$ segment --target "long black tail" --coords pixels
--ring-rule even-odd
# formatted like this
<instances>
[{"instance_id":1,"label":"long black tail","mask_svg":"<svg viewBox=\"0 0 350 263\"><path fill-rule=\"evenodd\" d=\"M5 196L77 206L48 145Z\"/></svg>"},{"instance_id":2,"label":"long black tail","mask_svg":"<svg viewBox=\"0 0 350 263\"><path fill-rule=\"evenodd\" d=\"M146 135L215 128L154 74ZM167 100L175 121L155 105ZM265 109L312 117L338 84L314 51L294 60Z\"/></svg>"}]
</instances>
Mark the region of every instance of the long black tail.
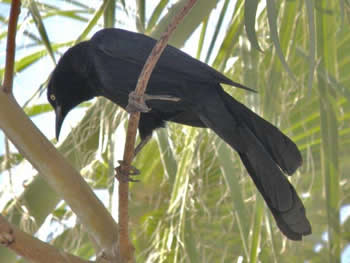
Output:
<instances>
[{"instance_id":1,"label":"long black tail","mask_svg":"<svg viewBox=\"0 0 350 263\"><path fill-rule=\"evenodd\" d=\"M282 233L292 240L301 240L303 235L307 235L311 233L311 226L305 214L305 209L301 201L296 192L283 173L291 174L302 164L302 159L299 151L294 143L278 129L235 100L221 89L219 86L218 89L209 88L203 93L209 95L201 98L199 113L200 118L205 125L214 131L234 149L239 153L241 159L247 170L271 211Z\"/></svg>"}]
</instances>

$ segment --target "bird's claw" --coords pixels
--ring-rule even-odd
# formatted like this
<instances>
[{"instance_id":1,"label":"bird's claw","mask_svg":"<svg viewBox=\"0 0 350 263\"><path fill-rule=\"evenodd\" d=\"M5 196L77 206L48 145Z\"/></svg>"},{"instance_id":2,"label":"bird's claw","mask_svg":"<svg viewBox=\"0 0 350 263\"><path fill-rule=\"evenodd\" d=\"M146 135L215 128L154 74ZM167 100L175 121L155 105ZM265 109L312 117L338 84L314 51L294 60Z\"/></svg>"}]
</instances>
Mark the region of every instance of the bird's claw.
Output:
<instances>
[{"instance_id":1,"label":"bird's claw","mask_svg":"<svg viewBox=\"0 0 350 263\"><path fill-rule=\"evenodd\" d=\"M130 113L137 112L149 112L151 109L146 105L145 100L146 100L144 95L139 96L135 91L133 91L129 93L129 95L128 104L126 108L126 111Z\"/></svg>"},{"instance_id":2,"label":"bird's claw","mask_svg":"<svg viewBox=\"0 0 350 263\"><path fill-rule=\"evenodd\" d=\"M134 112L148 112L152 109L146 105L145 101L150 100L160 100L171 101L175 102L180 101L180 98L169 95L151 95L145 94L140 96L134 91L133 91L129 93L129 97L128 104L126 108L127 112L131 113Z\"/></svg>"},{"instance_id":3,"label":"bird's claw","mask_svg":"<svg viewBox=\"0 0 350 263\"><path fill-rule=\"evenodd\" d=\"M126 167L125 163L122 159L117 162L121 165L115 168L116 174L117 175L115 175L118 180L118 181L126 183L127 182L138 182L141 180L136 180L130 177L131 176L136 176L140 174L140 171L135 167L130 165L129 167ZM128 171L126 174L125 171Z\"/></svg>"}]
</instances>

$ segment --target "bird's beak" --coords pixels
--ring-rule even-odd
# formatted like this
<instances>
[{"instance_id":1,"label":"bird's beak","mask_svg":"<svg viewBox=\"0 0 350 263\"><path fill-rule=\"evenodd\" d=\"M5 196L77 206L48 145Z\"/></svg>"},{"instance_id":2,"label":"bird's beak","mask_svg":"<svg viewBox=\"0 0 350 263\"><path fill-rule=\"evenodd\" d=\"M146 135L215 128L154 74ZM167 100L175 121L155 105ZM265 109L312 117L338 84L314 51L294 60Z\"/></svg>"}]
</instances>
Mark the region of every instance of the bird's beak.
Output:
<instances>
[{"instance_id":1,"label":"bird's beak","mask_svg":"<svg viewBox=\"0 0 350 263\"><path fill-rule=\"evenodd\" d=\"M57 141L59 140L59 136L62 124L65 117L63 114L62 109L62 107L58 105L57 105L55 109L56 117L56 137Z\"/></svg>"}]
</instances>

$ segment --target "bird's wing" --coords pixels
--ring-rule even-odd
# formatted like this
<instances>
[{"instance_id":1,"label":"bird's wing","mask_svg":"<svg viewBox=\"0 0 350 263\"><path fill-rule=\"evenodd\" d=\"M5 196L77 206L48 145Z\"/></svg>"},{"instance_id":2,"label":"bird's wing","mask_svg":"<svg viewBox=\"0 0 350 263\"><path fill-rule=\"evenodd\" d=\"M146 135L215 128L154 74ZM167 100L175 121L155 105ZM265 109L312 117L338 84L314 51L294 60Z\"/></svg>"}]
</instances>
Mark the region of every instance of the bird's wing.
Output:
<instances>
[{"instance_id":1,"label":"bird's wing","mask_svg":"<svg viewBox=\"0 0 350 263\"><path fill-rule=\"evenodd\" d=\"M126 60L137 64L143 66L156 43L156 40L142 34L132 32L120 29L111 28L101 30L94 35L90 41L94 46L108 55L122 60ZM181 76L193 80L200 82L213 83L222 83L253 91L255 91L231 80L206 64L171 46L167 46L158 61L154 71L160 73L169 72L181 74Z\"/></svg>"}]
</instances>

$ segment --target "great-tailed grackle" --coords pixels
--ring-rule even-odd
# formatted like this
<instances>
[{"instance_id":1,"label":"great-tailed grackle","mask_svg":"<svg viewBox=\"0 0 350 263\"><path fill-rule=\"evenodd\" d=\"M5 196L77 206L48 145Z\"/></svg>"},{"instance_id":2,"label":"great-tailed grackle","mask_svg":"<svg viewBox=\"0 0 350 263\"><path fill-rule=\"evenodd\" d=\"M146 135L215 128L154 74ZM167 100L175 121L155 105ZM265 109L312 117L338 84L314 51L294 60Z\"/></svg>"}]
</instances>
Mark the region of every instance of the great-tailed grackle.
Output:
<instances>
[{"instance_id":1,"label":"great-tailed grackle","mask_svg":"<svg viewBox=\"0 0 350 263\"><path fill-rule=\"evenodd\" d=\"M170 96L181 99L177 101L161 100L157 99L146 101L151 111L141 114L139 126L139 132L142 141L149 137L156 128L163 127L166 121L170 121L197 127L210 128L238 153L249 174L268 205L282 233L292 240L301 240L303 235L311 234L311 226L305 214L305 209L295 190L286 178L285 174L292 175L302 162L302 157L296 145L277 128L257 115L226 93L219 84L222 83L246 89L243 85L232 81L207 65L195 59L173 47L167 46L157 64L151 76L147 90L148 95ZM104 96L123 108L127 106L129 93L135 89L138 77L147 58L155 44L155 40L144 35L118 29L105 29L98 32L88 41L80 43L68 50L60 60L51 77L48 86L48 100L55 110L56 114L56 137L58 138L62 123L68 112L81 102L91 99L96 96Z\"/></svg>"}]
</instances>

